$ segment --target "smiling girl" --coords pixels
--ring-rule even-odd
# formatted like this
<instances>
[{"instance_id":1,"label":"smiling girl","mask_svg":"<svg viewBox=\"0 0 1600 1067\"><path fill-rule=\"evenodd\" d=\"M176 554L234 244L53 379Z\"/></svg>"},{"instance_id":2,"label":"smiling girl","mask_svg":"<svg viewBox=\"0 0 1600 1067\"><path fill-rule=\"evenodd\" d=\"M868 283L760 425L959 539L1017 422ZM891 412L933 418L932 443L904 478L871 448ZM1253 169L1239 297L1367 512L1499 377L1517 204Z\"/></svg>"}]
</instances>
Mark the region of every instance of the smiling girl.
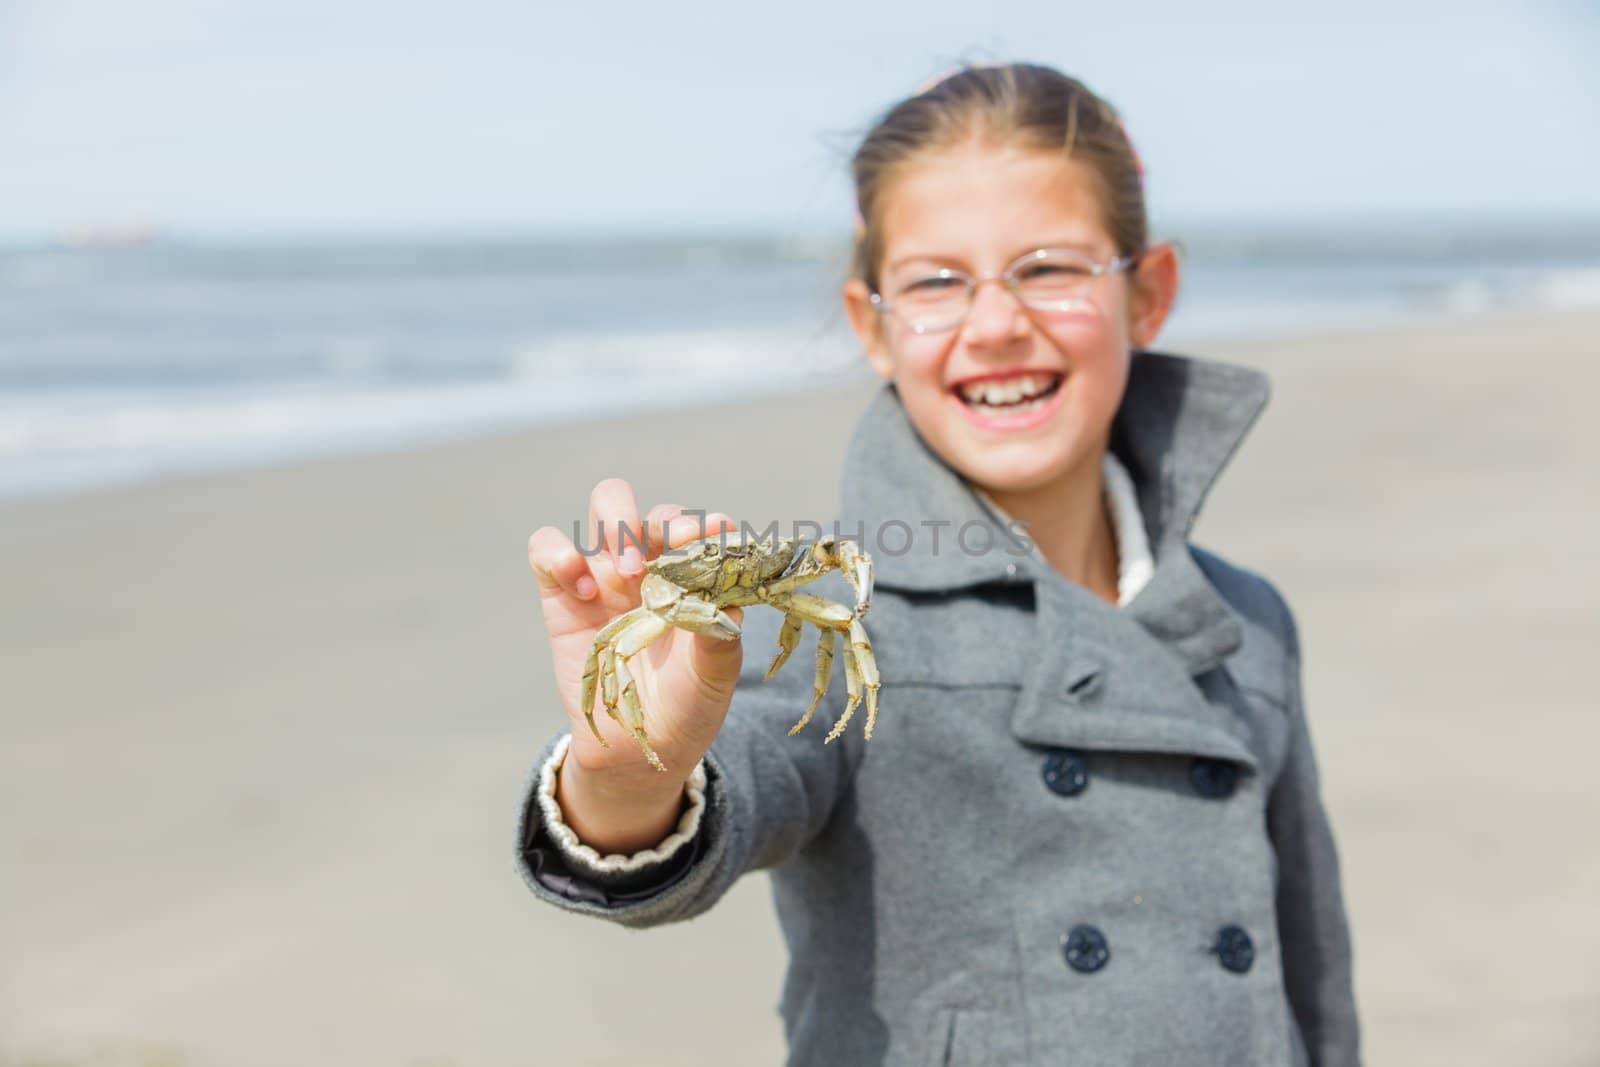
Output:
<instances>
[{"instance_id":1,"label":"smiling girl","mask_svg":"<svg viewBox=\"0 0 1600 1067\"><path fill-rule=\"evenodd\" d=\"M598 715L606 746L590 732L580 700L583 665L598 627L638 604L644 557L615 533L640 521L631 487L617 478L598 484L589 503L608 550L586 559L560 531L545 526L529 542L562 700L571 725L539 755L518 834L518 861L533 893L554 905L636 927L685 919L710 908L744 872L768 868L791 961L781 1000L792 1064L1350 1064L1359 1061L1349 944L1336 857L1301 699L1298 633L1287 603L1268 580L1188 541L1204 499L1267 402L1266 377L1247 367L1151 350L1179 289L1174 249L1149 239L1139 162L1113 108L1076 80L1043 66L965 67L891 108L868 133L852 161L859 217L844 305L869 361L886 383L862 417L843 466L841 528L872 532L894 522L917 532L908 551L879 554L870 627L883 680L875 736L786 736L812 696L809 672L743 669L742 640L674 632L635 660L652 743L669 772L657 773L616 724ZM690 531L677 506L657 505L644 519L652 551L732 525L722 515ZM945 529L988 528L993 551L957 550ZM743 635L770 649L780 615L751 614ZM1025 523L1031 549L1003 552L1008 524ZM843 701L835 686L816 717L838 719Z\"/></svg>"}]
</instances>

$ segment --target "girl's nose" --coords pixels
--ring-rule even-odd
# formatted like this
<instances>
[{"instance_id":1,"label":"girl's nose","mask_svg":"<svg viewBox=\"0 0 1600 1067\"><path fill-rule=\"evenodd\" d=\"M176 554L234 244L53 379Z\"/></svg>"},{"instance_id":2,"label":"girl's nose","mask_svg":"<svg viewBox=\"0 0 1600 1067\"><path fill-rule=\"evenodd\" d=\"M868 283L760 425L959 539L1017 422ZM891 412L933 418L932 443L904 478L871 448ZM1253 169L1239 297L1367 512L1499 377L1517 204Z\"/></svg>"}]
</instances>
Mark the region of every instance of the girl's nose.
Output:
<instances>
[{"instance_id":1,"label":"girl's nose","mask_svg":"<svg viewBox=\"0 0 1600 1067\"><path fill-rule=\"evenodd\" d=\"M978 282L966 326L972 340L1003 341L1011 339L1021 330L1026 331L1027 313L1017 296L1008 289L1002 279L992 278Z\"/></svg>"}]
</instances>

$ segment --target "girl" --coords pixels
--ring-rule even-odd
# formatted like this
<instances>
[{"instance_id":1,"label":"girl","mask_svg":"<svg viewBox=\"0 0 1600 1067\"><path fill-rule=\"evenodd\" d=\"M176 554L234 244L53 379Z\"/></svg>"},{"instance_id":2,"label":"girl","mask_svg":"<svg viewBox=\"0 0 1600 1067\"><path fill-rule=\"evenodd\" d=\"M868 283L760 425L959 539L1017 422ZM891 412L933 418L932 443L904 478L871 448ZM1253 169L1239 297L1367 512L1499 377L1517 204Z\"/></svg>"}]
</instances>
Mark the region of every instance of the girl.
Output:
<instances>
[{"instance_id":1,"label":"girl","mask_svg":"<svg viewBox=\"0 0 1600 1067\"><path fill-rule=\"evenodd\" d=\"M617 724L597 716L610 745L598 744L579 705L583 664L597 627L637 605L642 554L615 533L640 521L627 483L602 481L590 502L609 551L586 560L563 534L546 526L529 543L563 703L572 726L541 753L524 809L517 854L530 889L554 905L636 927L686 919L707 909L746 871L771 867L777 913L792 956L780 1004L794 1064L1355 1064L1359 1052L1337 861L1301 701L1298 635L1288 605L1268 580L1188 542L1205 495L1267 402L1267 379L1254 369L1149 350L1175 300L1178 264L1171 245L1149 242L1139 162L1114 110L1079 82L1040 65L963 68L894 107L869 132L852 161L860 217L845 309L872 366L887 382L859 423L843 469L843 531L861 531L878 569L869 626L882 676L881 711L870 743L855 724L833 743L787 732L811 699L810 671L791 666L764 683L765 658L741 677L741 642L676 631L635 661L651 741L671 774L658 774ZM780 615L752 612L745 636L770 649ZM658 505L645 517L651 546L683 509ZM671 544L733 525L717 515L696 529L671 530ZM843 713L842 686L832 686L818 720ZM1031 545L1004 536L1019 524Z\"/></svg>"}]
</instances>

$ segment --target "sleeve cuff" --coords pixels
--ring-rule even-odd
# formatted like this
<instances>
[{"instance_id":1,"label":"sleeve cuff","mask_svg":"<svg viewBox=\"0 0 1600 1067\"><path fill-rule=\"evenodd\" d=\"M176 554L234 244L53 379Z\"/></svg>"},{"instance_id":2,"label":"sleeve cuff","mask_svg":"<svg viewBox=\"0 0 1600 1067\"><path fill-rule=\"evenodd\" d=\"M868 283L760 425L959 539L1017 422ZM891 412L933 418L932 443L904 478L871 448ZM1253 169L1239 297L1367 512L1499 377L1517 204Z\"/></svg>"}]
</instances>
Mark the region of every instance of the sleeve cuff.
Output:
<instances>
[{"instance_id":1,"label":"sleeve cuff","mask_svg":"<svg viewBox=\"0 0 1600 1067\"><path fill-rule=\"evenodd\" d=\"M639 872L670 859L692 840L698 831L706 808L705 796L707 777L703 758L694 768L687 782L686 794L689 802L674 831L654 847L626 855L613 853L602 856L597 850L581 841L573 829L566 823L556 798L557 774L571 743L571 732L562 736L540 770L536 795L546 832L568 864L577 870L602 875L615 875Z\"/></svg>"}]
</instances>

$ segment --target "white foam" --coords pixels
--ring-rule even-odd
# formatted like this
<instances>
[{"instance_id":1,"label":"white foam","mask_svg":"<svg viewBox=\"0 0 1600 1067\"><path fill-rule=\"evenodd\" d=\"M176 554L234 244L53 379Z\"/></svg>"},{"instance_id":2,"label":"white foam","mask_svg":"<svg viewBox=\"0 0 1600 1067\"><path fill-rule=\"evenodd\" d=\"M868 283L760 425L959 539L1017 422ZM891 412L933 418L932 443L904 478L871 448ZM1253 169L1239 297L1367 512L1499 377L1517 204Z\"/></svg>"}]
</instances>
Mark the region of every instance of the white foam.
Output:
<instances>
[{"instance_id":1,"label":"white foam","mask_svg":"<svg viewBox=\"0 0 1600 1067\"><path fill-rule=\"evenodd\" d=\"M530 341L515 353L512 376L518 379L538 379L552 373L601 377L615 373L677 375L702 375L718 379L825 376L853 366L860 358L846 329L836 326L809 332L793 329L711 329L665 333L658 331L619 332L598 336L567 336Z\"/></svg>"},{"instance_id":2,"label":"white foam","mask_svg":"<svg viewBox=\"0 0 1600 1067\"><path fill-rule=\"evenodd\" d=\"M1600 306L1600 267L1563 269L1547 272L1535 280L1530 287L1532 300L1540 306L1552 308L1575 308Z\"/></svg>"},{"instance_id":3,"label":"white foam","mask_svg":"<svg viewBox=\"0 0 1600 1067\"><path fill-rule=\"evenodd\" d=\"M385 450L512 426L553 423L617 412L670 407L774 390L793 383L835 377L859 363L791 331L572 338L531 347L520 355L510 380L436 386L365 388L332 382L295 386L165 389L32 390L0 392L0 497L78 490L179 474L257 466L299 458Z\"/></svg>"},{"instance_id":4,"label":"white foam","mask_svg":"<svg viewBox=\"0 0 1600 1067\"><path fill-rule=\"evenodd\" d=\"M380 358L380 340L355 332L329 341L329 378L305 385L10 390L0 392L0 497L84 489L179 474L262 465L309 457L385 450L518 425L546 424L618 412L664 408L868 375L858 346L843 320L813 327L712 329L667 331L632 330L531 340L515 349L503 380L441 385L371 386L359 380ZM1522 304L1555 308L1600 305L1600 267L1542 269L1511 285L1492 286L1470 276L1410 294L1334 301L1219 299L1180 301L1157 346L1182 349L1218 340L1361 329L1426 315L1471 314L1493 305Z\"/></svg>"}]
</instances>

